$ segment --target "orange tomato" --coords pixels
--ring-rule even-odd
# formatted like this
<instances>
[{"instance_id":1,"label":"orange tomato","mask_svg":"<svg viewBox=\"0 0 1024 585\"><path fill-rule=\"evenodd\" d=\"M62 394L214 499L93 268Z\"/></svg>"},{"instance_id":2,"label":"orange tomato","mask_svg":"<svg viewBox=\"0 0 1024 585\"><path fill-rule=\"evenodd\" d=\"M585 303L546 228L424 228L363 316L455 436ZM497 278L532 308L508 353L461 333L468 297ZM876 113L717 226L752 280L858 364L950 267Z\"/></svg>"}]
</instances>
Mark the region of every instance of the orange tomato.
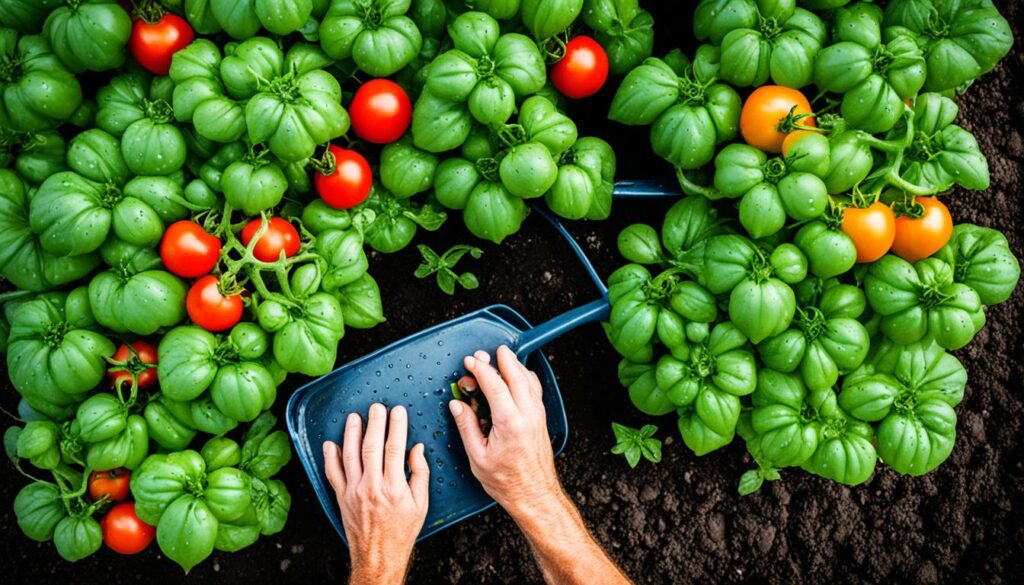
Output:
<instances>
[{"instance_id":1,"label":"orange tomato","mask_svg":"<svg viewBox=\"0 0 1024 585\"><path fill-rule=\"evenodd\" d=\"M863 263L872 262L882 257L889 251L893 244L895 236L895 217L891 208L880 201L876 202L866 208L854 207L848 207L843 210L841 228L854 242L857 252L857 263Z\"/></svg>"},{"instance_id":2,"label":"orange tomato","mask_svg":"<svg viewBox=\"0 0 1024 585\"><path fill-rule=\"evenodd\" d=\"M933 255L948 242L953 231L953 220L947 207L935 197L917 197L914 202L923 208L923 212L919 217L902 216L895 219L895 237L892 248L895 254L910 262L915 262Z\"/></svg>"},{"instance_id":3,"label":"orange tomato","mask_svg":"<svg viewBox=\"0 0 1024 585\"><path fill-rule=\"evenodd\" d=\"M815 134L815 132L807 130L795 130L785 135L781 148L781 152L784 157L788 155L791 148L807 135Z\"/></svg>"},{"instance_id":4,"label":"orange tomato","mask_svg":"<svg viewBox=\"0 0 1024 585\"><path fill-rule=\"evenodd\" d=\"M800 91L782 86L763 86L754 90L743 105L740 118L740 131L745 141L750 145L769 153L782 153L783 143L789 131L780 131L780 122L790 115L812 114L810 103ZM816 126L812 115L800 119L799 123L808 126Z\"/></svg>"}]
</instances>

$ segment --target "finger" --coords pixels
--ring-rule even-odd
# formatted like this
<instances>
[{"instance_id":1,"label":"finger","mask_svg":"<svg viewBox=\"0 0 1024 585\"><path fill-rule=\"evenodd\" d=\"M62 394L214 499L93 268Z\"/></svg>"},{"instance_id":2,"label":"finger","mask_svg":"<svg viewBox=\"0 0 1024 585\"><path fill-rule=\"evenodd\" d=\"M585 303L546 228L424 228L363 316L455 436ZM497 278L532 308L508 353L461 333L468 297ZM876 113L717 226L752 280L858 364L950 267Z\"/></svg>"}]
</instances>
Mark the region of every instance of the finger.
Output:
<instances>
[{"instance_id":1,"label":"finger","mask_svg":"<svg viewBox=\"0 0 1024 585\"><path fill-rule=\"evenodd\" d=\"M485 439L475 413L464 403L457 400L449 401L449 408L453 416L458 431L470 460L479 460L483 455Z\"/></svg>"},{"instance_id":2,"label":"finger","mask_svg":"<svg viewBox=\"0 0 1024 585\"><path fill-rule=\"evenodd\" d=\"M383 453L387 416L387 409L383 404L375 403L369 409L367 426L362 447L363 479L375 482L383 478Z\"/></svg>"},{"instance_id":3,"label":"finger","mask_svg":"<svg viewBox=\"0 0 1024 585\"><path fill-rule=\"evenodd\" d=\"M495 368L474 357L467 357L464 361L465 368L475 377L489 404L493 420L500 420L515 415L517 411L516 405L508 387Z\"/></svg>"},{"instance_id":4,"label":"finger","mask_svg":"<svg viewBox=\"0 0 1024 585\"><path fill-rule=\"evenodd\" d=\"M428 505L430 481L430 469L424 453L425 449L423 443L417 443L409 453L408 462L411 473L409 481L409 485L413 495L413 498L421 510L425 511Z\"/></svg>"},{"instance_id":5,"label":"finger","mask_svg":"<svg viewBox=\"0 0 1024 585\"><path fill-rule=\"evenodd\" d=\"M521 364L513 351L503 344L497 351L497 360L500 373L520 411L531 399L531 381L528 370Z\"/></svg>"},{"instance_id":6,"label":"finger","mask_svg":"<svg viewBox=\"0 0 1024 585\"><path fill-rule=\"evenodd\" d=\"M403 406L396 406L391 410L390 422L384 453L384 479L394 486L401 486L406 484L405 469L405 459L408 429L407 412Z\"/></svg>"},{"instance_id":7,"label":"finger","mask_svg":"<svg viewBox=\"0 0 1024 585\"><path fill-rule=\"evenodd\" d=\"M478 350L478 351L474 353L474 357L486 364L491 364L491 356L487 352L482 350Z\"/></svg>"},{"instance_id":8,"label":"finger","mask_svg":"<svg viewBox=\"0 0 1024 585\"><path fill-rule=\"evenodd\" d=\"M542 400L543 394L543 386L539 378L535 372L531 370L528 370L531 380L531 389L534 394L536 398Z\"/></svg>"},{"instance_id":9,"label":"finger","mask_svg":"<svg viewBox=\"0 0 1024 585\"><path fill-rule=\"evenodd\" d=\"M472 392L478 390L478 385L476 380L471 376L467 375L461 377L456 384L459 389L463 389Z\"/></svg>"},{"instance_id":10,"label":"finger","mask_svg":"<svg viewBox=\"0 0 1024 585\"><path fill-rule=\"evenodd\" d=\"M342 458L346 480L351 485L359 484L362 474L361 450L362 440L362 420L359 414L351 413L347 416L343 440L343 451Z\"/></svg>"},{"instance_id":11,"label":"finger","mask_svg":"<svg viewBox=\"0 0 1024 585\"><path fill-rule=\"evenodd\" d=\"M341 462L340 450L337 444L331 441L327 441L323 443L323 452L326 477L337 496L345 492L346 486L345 476Z\"/></svg>"}]
</instances>

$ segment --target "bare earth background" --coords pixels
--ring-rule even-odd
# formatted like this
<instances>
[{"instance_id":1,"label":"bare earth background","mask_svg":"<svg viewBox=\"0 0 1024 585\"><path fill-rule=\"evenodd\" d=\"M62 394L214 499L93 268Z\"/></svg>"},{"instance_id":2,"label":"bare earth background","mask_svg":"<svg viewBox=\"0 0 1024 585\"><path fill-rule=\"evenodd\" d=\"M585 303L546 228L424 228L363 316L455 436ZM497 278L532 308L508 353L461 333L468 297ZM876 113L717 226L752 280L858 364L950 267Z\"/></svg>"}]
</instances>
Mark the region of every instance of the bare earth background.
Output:
<instances>
[{"instance_id":1,"label":"bare earth background","mask_svg":"<svg viewBox=\"0 0 1024 585\"><path fill-rule=\"evenodd\" d=\"M671 416L655 421L665 442L664 462L630 470L622 457L610 455L612 420L636 426L649 421L634 410L614 378L617 359L598 326L585 327L548 346L545 351L556 371L569 414L570 444L558 462L559 475L597 537L638 583L727 582L846 582L987 583L1018 582L1024 571L1024 485L1021 459L1024 289L1020 287L1010 301L989 311L988 325L959 356L971 377L959 414L957 445L949 461L924 478L902 477L882 466L867 485L850 489L793 469L757 494L742 499L736 492L738 477L752 465L740 442L699 459L684 449ZM481 289L449 298L432 283L411 277L419 258L414 248L387 257L373 256L370 271L381 284L388 322L371 331L349 331L342 344L339 365L421 329L493 303L509 304L536 323L590 300L595 292L566 247L540 218L531 218L522 231L499 248L488 244L483 260L465 264L480 277ZM1021 218L1024 173L1024 53L1021 49L1022 3L996 2L1013 27L1018 43L996 71L984 77L962 98L959 123L976 134L991 166L992 186L988 192L955 194L950 205L955 220L991 226L1005 232L1017 257L1024 257L1024 223ZM236 554L217 553L192 571L188 582L343 582L349 569L346 551L321 512L297 460L281 474L295 498L286 530ZM424 541L417 549L410 576L411 583L532 583L540 580L526 543L504 511L493 509ZM72 566L58 557L51 543L37 544L25 538L17 527L10 503L25 481L5 462L0 483L0 562L6 583L64 579L80 582L185 582L180 570L153 547L136 557L122 557L106 549ZM636 178L670 171L649 150L645 131L625 129L603 120L614 86L572 112L584 133L608 138L620 155L619 176ZM611 221L569 225L605 277L621 263L614 246L618 230L638 220L659 225L667 203L618 203ZM690 35L689 8L655 8L659 55ZM424 240L436 249L472 241L456 217L443 231ZM1 404L12 412L17 399L0 364ZM284 392L274 409L282 417L288 391Z\"/></svg>"}]
</instances>

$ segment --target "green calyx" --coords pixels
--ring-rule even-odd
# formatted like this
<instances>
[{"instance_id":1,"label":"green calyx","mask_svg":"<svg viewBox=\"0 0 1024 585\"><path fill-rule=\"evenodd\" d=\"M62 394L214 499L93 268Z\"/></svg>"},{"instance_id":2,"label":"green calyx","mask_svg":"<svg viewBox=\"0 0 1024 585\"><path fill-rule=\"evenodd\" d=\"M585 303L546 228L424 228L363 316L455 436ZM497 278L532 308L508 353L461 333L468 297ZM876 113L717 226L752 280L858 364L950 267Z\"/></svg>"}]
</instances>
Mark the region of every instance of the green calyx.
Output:
<instances>
[{"instance_id":1,"label":"green calyx","mask_svg":"<svg viewBox=\"0 0 1024 585\"><path fill-rule=\"evenodd\" d=\"M22 71L21 62L7 55L2 55L0 58L0 84L6 85L16 83L22 76Z\"/></svg>"},{"instance_id":2,"label":"green calyx","mask_svg":"<svg viewBox=\"0 0 1024 585\"><path fill-rule=\"evenodd\" d=\"M826 320L821 310L816 307L809 307L804 309L798 309L798 313L796 318L797 324L809 342L816 339L824 333L826 329Z\"/></svg>"},{"instance_id":3,"label":"green calyx","mask_svg":"<svg viewBox=\"0 0 1024 585\"><path fill-rule=\"evenodd\" d=\"M42 335L43 341L50 347L55 349L61 344L65 336L71 329L71 325L63 321L58 323L53 323L49 325Z\"/></svg>"},{"instance_id":4,"label":"green calyx","mask_svg":"<svg viewBox=\"0 0 1024 585\"><path fill-rule=\"evenodd\" d=\"M917 405L917 396L915 391L908 388L904 388L898 393L894 399L892 409L899 414L907 414L913 412Z\"/></svg>"},{"instance_id":5,"label":"green calyx","mask_svg":"<svg viewBox=\"0 0 1024 585\"><path fill-rule=\"evenodd\" d=\"M493 77L496 66L495 62L491 59L489 55L482 55L476 62L476 73L481 80L486 80Z\"/></svg>"},{"instance_id":6,"label":"green calyx","mask_svg":"<svg viewBox=\"0 0 1024 585\"><path fill-rule=\"evenodd\" d=\"M919 299L920 305L926 309L931 309L942 304L948 300L949 296L942 291L940 287L933 284L927 284L922 289Z\"/></svg>"},{"instance_id":7,"label":"green calyx","mask_svg":"<svg viewBox=\"0 0 1024 585\"><path fill-rule=\"evenodd\" d=\"M301 95L295 81L295 77L292 71L282 76L275 78L266 85L265 91L278 97L279 100L286 103L293 103L299 99Z\"/></svg>"},{"instance_id":8,"label":"green calyx","mask_svg":"<svg viewBox=\"0 0 1024 585\"><path fill-rule=\"evenodd\" d=\"M782 157L773 157L766 162L761 169L764 177L764 181L771 184L776 184L789 173L788 165Z\"/></svg>"},{"instance_id":9,"label":"green calyx","mask_svg":"<svg viewBox=\"0 0 1024 585\"><path fill-rule=\"evenodd\" d=\"M492 157L488 157L477 160L475 164L476 169L485 180L493 182L496 182L500 180L499 170L500 166L499 161Z\"/></svg>"},{"instance_id":10,"label":"green calyx","mask_svg":"<svg viewBox=\"0 0 1024 585\"><path fill-rule=\"evenodd\" d=\"M667 270L651 280L643 283L642 287L645 297L648 301L662 306L666 306L669 298L673 292L678 282L678 271L674 270Z\"/></svg>"},{"instance_id":11,"label":"green calyx","mask_svg":"<svg viewBox=\"0 0 1024 585\"><path fill-rule=\"evenodd\" d=\"M759 20L755 30L760 33L767 42L773 43L778 36L783 30L783 24L775 17L766 18L759 15Z\"/></svg>"},{"instance_id":12,"label":"green calyx","mask_svg":"<svg viewBox=\"0 0 1024 585\"><path fill-rule=\"evenodd\" d=\"M811 404L805 401L800 412L801 423L806 424L820 420L820 414L817 408Z\"/></svg>"},{"instance_id":13,"label":"green calyx","mask_svg":"<svg viewBox=\"0 0 1024 585\"><path fill-rule=\"evenodd\" d=\"M906 152L906 158L915 161L922 162L926 162L932 159L940 149L935 143L932 137L920 132L916 132L913 138L910 146Z\"/></svg>"},{"instance_id":14,"label":"green calyx","mask_svg":"<svg viewBox=\"0 0 1024 585\"><path fill-rule=\"evenodd\" d=\"M715 359L710 353L704 344L695 347L691 350L690 359L690 371L694 376L702 379L706 379L715 375L717 371Z\"/></svg>"},{"instance_id":15,"label":"green calyx","mask_svg":"<svg viewBox=\"0 0 1024 585\"><path fill-rule=\"evenodd\" d=\"M692 106L701 106L705 104L706 100L706 92L709 87L717 81L714 79L703 81L699 80L694 77L691 69L687 69L685 76L678 78L678 83L679 95L677 103Z\"/></svg>"},{"instance_id":16,"label":"green calyx","mask_svg":"<svg viewBox=\"0 0 1024 585\"><path fill-rule=\"evenodd\" d=\"M102 208L111 209L119 203L124 198L124 194L118 186L112 183L107 183L104 186L100 201Z\"/></svg>"},{"instance_id":17,"label":"green calyx","mask_svg":"<svg viewBox=\"0 0 1024 585\"><path fill-rule=\"evenodd\" d=\"M874 71L883 77L886 77L889 68L893 62L893 55L884 44L883 45L878 47L872 60Z\"/></svg>"},{"instance_id":18,"label":"green calyx","mask_svg":"<svg viewBox=\"0 0 1024 585\"><path fill-rule=\"evenodd\" d=\"M173 107L165 99L158 99L154 100L144 100L142 104L142 109L146 117L160 124L166 124L170 123L174 120L173 113Z\"/></svg>"},{"instance_id":19,"label":"green calyx","mask_svg":"<svg viewBox=\"0 0 1024 585\"><path fill-rule=\"evenodd\" d=\"M528 142L529 138L525 129L521 124L507 124L497 129L495 135L504 145L509 148Z\"/></svg>"},{"instance_id":20,"label":"green calyx","mask_svg":"<svg viewBox=\"0 0 1024 585\"><path fill-rule=\"evenodd\" d=\"M359 16L364 26L370 30L375 30L380 27L383 21L383 17L380 11L374 2L370 1L357 2L357 8L359 12Z\"/></svg>"},{"instance_id":21,"label":"green calyx","mask_svg":"<svg viewBox=\"0 0 1024 585\"><path fill-rule=\"evenodd\" d=\"M822 436L825 440L838 439L844 437L846 434L848 424L844 418L839 417L827 419L822 426Z\"/></svg>"}]
</instances>

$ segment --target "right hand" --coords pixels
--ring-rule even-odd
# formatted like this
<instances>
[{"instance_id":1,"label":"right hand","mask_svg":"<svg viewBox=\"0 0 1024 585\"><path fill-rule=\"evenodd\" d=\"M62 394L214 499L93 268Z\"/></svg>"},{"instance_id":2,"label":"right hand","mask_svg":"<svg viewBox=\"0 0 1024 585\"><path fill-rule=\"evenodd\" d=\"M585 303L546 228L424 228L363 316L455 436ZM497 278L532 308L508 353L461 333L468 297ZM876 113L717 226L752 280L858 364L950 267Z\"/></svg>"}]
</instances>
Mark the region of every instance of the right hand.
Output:
<instances>
[{"instance_id":1,"label":"right hand","mask_svg":"<svg viewBox=\"0 0 1024 585\"><path fill-rule=\"evenodd\" d=\"M542 387L537 375L521 364L512 350L502 345L497 352L498 371L490 365L490 355L480 350L464 359L464 365L479 385L490 405L492 428L485 438L475 414L469 406L458 400L450 401L449 406L468 455L472 472L492 498L513 515L542 505L563 492L555 471L553 455L542 398Z\"/></svg>"}]
</instances>

